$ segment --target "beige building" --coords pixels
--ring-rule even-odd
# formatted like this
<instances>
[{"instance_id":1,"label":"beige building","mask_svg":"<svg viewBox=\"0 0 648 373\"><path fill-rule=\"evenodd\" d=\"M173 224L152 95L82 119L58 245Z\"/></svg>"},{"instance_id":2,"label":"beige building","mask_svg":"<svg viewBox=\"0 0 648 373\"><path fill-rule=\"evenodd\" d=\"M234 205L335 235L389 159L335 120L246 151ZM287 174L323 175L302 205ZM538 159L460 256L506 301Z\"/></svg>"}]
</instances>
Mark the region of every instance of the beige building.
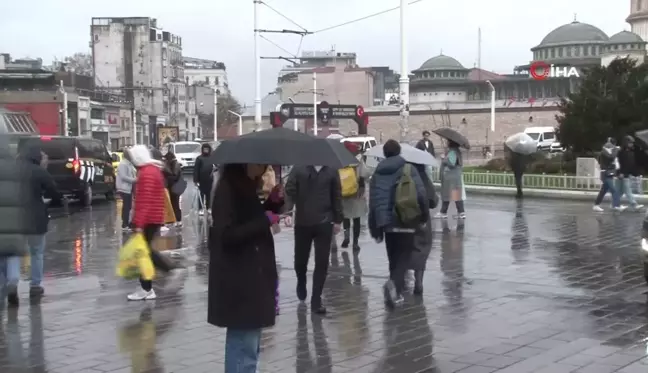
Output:
<instances>
[{"instance_id":1,"label":"beige building","mask_svg":"<svg viewBox=\"0 0 648 373\"><path fill-rule=\"evenodd\" d=\"M279 79L278 91L282 102L290 102L290 98L296 102L313 102L313 77L316 73L317 93L318 101L326 101L332 104L350 104L366 106L373 106L374 90L374 81L371 69L365 68L342 66L328 66L315 68L290 74Z\"/></svg>"}]
</instances>

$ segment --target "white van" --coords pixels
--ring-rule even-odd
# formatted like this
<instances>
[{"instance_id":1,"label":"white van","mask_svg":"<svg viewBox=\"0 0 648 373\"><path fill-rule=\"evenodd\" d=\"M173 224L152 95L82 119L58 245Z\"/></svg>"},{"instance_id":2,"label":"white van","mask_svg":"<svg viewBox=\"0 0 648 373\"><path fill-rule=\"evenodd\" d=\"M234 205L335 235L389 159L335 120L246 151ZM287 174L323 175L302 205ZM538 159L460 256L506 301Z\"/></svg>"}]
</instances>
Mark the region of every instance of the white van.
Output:
<instances>
[{"instance_id":1,"label":"white van","mask_svg":"<svg viewBox=\"0 0 648 373\"><path fill-rule=\"evenodd\" d=\"M363 153L367 150L373 147L377 144L375 137L369 136L356 136L350 137L343 138L339 141L343 142L351 142L357 145L361 153Z\"/></svg>"},{"instance_id":2,"label":"white van","mask_svg":"<svg viewBox=\"0 0 648 373\"><path fill-rule=\"evenodd\" d=\"M170 151L174 153L176 157L179 164L181 165L182 169L189 168L193 168L196 159L201 153L201 143L194 141L179 141L181 142L170 143L166 145L162 152L165 153Z\"/></svg>"},{"instance_id":3,"label":"white van","mask_svg":"<svg viewBox=\"0 0 648 373\"><path fill-rule=\"evenodd\" d=\"M537 144L538 150L550 150L553 148L562 148L556 138L555 129L554 127L546 127L530 127L525 129L524 133L530 136Z\"/></svg>"}]
</instances>

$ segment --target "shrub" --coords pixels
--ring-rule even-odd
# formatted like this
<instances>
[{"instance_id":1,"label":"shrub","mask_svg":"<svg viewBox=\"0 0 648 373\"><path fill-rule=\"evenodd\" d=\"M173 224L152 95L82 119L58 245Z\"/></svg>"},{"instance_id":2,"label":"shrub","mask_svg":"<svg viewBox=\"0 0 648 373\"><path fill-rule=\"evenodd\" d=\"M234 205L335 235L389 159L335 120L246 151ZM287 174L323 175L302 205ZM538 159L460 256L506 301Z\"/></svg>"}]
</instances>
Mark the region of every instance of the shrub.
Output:
<instances>
[{"instance_id":1,"label":"shrub","mask_svg":"<svg viewBox=\"0 0 648 373\"><path fill-rule=\"evenodd\" d=\"M548 159L544 153L538 153L530 156L527 165L526 173L540 174L544 173L549 174L576 174L576 159L570 155L557 155L549 158ZM496 158L488 161L481 169L492 172L512 172L507 159L503 158Z\"/></svg>"}]
</instances>

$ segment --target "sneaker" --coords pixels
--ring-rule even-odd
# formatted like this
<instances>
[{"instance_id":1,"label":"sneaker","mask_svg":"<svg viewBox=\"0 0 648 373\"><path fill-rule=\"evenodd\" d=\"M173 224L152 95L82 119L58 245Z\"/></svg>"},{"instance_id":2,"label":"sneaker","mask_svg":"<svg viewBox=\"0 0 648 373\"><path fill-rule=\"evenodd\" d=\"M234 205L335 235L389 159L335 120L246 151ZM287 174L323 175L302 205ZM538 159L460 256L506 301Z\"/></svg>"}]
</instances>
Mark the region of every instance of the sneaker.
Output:
<instances>
[{"instance_id":1,"label":"sneaker","mask_svg":"<svg viewBox=\"0 0 648 373\"><path fill-rule=\"evenodd\" d=\"M176 222L175 225L175 227L182 227L183 225L183 223L181 222Z\"/></svg>"},{"instance_id":2,"label":"sneaker","mask_svg":"<svg viewBox=\"0 0 648 373\"><path fill-rule=\"evenodd\" d=\"M645 206L641 204L636 204L631 207L635 210L640 210Z\"/></svg>"},{"instance_id":3,"label":"sneaker","mask_svg":"<svg viewBox=\"0 0 648 373\"><path fill-rule=\"evenodd\" d=\"M461 220L466 219L466 214L464 213L460 213L457 218Z\"/></svg>"},{"instance_id":4,"label":"sneaker","mask_svg":"<svg viewBox=\"0 0 648 373\"><path fill-rule=\"evenodd\" d=\"M169 228L165 226L163 226L160 228L160 232L168 232L169 230Z\"/></svg>"},{"instance_id":5,"label":"sneaker","mask_svg":"<svg viewBox=\"0 0 648 373\"><path fill-rule=\"evenodd\" d=\"M137 301L148 300L152 300L156 299L156 294L154 290L146 291L140 288L139 290L133 293L128 295L127 297L129 301Z\"/></svg>"},{"instance_id":6,"label":"sneaker","mask_svg":"<svg viewBox=\"0 0 648 373\"><path fill-rule=\"evenodd\" d=\"M596 212L604 212L604 209L598 205L594 205L593 207L593 211Z\"/></svg>"},{"instance_id":7,"label":"sneaker","mask_svg":"<svg viewBox=\"0 0 648 373\"><path fill-rule=\"evenodd\" d=\"M621 205L622 206L615 207L614 210L616 211L621 212L627 209L627 206Z\"/></svg>"},{"instance_id":8,"label":"sneaker","mask_svg":"<svg viewBox=\"0 0 648 373\"><path fill-rule=\"evenodd\" d=\"M436 220L437 219L447 219L447 214L441 213L440 212L435 215Z\"/></svg>"}]
</instances>

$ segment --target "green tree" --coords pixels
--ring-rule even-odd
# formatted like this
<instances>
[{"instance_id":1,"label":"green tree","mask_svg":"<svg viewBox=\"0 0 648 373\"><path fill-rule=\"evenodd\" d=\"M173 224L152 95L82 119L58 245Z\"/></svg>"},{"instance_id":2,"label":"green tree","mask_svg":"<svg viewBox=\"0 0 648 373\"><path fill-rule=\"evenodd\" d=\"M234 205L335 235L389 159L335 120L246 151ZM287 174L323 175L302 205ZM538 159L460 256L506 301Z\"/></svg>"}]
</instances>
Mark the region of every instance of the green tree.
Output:
<instances>
[{"instance_id":1,"label":"green tree","mask_svg":"<svg viewBox=\"0 0 648 373\"><path fill-rule=\"evenodd\" d=\"M633 59L627 58L613 60L606 68L598 66L588 70L577 92L571 94L566 98L561 98L559 105L560 114L556 116L558 123L557 136L562 145L567 147L577 154L583 154L599 151L602 145L608 137L613 137L619 140L624 136L646 128L648 117L648 66L644 64L639 64Z\"/></svg>"},{"instance_id":2,"label":"green tree","mask_svg":"<svg viewBox=\"0 0 648 373\"><path fill-rule=\"evenodd\" d=\"M225 125L234 123L238 123L238 117L234 115L229 112L230 111L240 114L242 113L242 107L239 101L234 97L230 93L225 95L218 95L218 127ZM213 124L213 118L212 121Z\"/></svg>"}]
</instances>

